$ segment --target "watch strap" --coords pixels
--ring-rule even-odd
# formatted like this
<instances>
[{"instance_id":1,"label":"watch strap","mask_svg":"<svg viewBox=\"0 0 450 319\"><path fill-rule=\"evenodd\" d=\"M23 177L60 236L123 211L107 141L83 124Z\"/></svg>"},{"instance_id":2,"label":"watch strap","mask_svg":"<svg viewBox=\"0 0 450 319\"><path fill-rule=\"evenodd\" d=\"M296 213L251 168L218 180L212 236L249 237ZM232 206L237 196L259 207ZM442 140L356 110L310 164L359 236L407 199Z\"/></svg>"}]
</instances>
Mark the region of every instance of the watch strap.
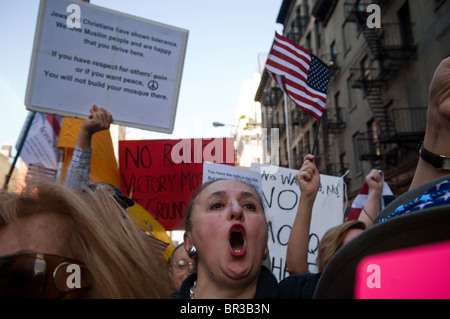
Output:
<instances>
[{"instance_id":1,"label":"watch strap","mask_svg":"<svg viewBox=\"0 0 450 319\"><path fill-rule=\"evenodd\" d=\"M435 154L429 151L424 148L423 143L420 148L420 155L422 159L430 164L437 169L450 170L450 157L444 156L439 154Z\"/></svg>"}]
</instances>

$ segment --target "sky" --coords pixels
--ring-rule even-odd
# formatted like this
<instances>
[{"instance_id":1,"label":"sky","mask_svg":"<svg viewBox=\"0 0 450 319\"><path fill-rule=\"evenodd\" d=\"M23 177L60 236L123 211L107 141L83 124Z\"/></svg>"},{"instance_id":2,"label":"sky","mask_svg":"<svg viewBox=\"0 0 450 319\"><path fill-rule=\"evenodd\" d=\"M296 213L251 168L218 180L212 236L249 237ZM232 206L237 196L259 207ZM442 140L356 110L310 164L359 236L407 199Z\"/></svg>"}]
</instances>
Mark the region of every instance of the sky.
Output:
<instances>
[{"instance_id":1,"label":"sky","mask_svg":"<svg viewBox=\"0 0 450 319\"><path fill-rule=\"evenodd\" d=\"M172 134L151 132L135 129L130 130L144 135L146 139L155 139L213 137L230 137L232 126L216 128L211 125L215 121L234 125L236 108L243 84L259 69L259 55L269 52L275 32L282 33L282 25L275 22L283 0L229 0L225 1L197 0L91 0L91 4L188 30L189 33L174 130ZM0 145L15 145L28 113L24 104L39 4L39 0L26 0L8 1L2 0L0 4L0 30L1 34L0 57Z\"/></svg>"}]
</instances>

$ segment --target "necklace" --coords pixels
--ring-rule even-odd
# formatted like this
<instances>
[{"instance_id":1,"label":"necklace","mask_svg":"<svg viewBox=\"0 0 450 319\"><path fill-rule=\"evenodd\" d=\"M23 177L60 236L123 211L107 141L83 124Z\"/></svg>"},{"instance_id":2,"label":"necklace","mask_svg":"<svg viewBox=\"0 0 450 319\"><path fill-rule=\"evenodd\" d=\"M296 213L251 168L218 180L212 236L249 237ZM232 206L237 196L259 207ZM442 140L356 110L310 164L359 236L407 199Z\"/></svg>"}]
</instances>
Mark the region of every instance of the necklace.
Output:
<instances>
[{"instance_id":1,"label":"necklace","mask_svg":"<svg viewBox=\"0 0 450 319\"><path fill-rule=\"evenodd\" d=\"M194 281L194 283L192 287L191 286L189 295L190 299L194 299L195 294L194 289L195 287L196 289L196 281Z\"/></svg>"}]
</instances>

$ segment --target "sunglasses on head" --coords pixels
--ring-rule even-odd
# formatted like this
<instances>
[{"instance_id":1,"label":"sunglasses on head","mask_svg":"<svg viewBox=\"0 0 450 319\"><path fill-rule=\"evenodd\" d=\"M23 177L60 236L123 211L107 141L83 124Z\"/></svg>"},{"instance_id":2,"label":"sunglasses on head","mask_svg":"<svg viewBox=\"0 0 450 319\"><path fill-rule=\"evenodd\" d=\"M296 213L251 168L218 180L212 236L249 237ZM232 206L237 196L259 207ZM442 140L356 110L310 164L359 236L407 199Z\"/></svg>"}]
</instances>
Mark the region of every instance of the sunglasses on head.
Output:
<instances>
[{"instance_id":1,"label":"sunglasses on head","mask_svg":"<svg viewBox=\"0 0 450 319\"><path fill-rule=\"evenodd\" d=\"M88 270L81 262L65 257L55 255L39 253L27 253L25 254L17 254L0 257L0 298L58 298L79 297L79 293L85 290L90 284L90 280Z\"/></svg>"}]
</instances>

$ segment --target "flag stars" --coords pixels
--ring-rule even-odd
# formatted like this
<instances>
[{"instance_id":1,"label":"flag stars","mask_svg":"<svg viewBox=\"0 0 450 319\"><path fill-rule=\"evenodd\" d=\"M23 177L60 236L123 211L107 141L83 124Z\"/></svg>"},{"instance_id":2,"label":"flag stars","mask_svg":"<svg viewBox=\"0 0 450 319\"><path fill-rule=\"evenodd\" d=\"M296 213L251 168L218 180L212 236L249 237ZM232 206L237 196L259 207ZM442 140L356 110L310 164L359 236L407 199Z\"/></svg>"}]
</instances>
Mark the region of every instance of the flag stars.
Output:
<instances>
[{"instance_id":1,"label":"flag stars","mask_svg":"<svg viewBox=\"0 0 450 319\"><path fill-rule=\"evenodd\" d=\"M329 82L329 78L330 74L329 67L315 56L311 54L311 63L307 81L308 86L322 93L326 93Z\"/></svg>"}]
</instances>

